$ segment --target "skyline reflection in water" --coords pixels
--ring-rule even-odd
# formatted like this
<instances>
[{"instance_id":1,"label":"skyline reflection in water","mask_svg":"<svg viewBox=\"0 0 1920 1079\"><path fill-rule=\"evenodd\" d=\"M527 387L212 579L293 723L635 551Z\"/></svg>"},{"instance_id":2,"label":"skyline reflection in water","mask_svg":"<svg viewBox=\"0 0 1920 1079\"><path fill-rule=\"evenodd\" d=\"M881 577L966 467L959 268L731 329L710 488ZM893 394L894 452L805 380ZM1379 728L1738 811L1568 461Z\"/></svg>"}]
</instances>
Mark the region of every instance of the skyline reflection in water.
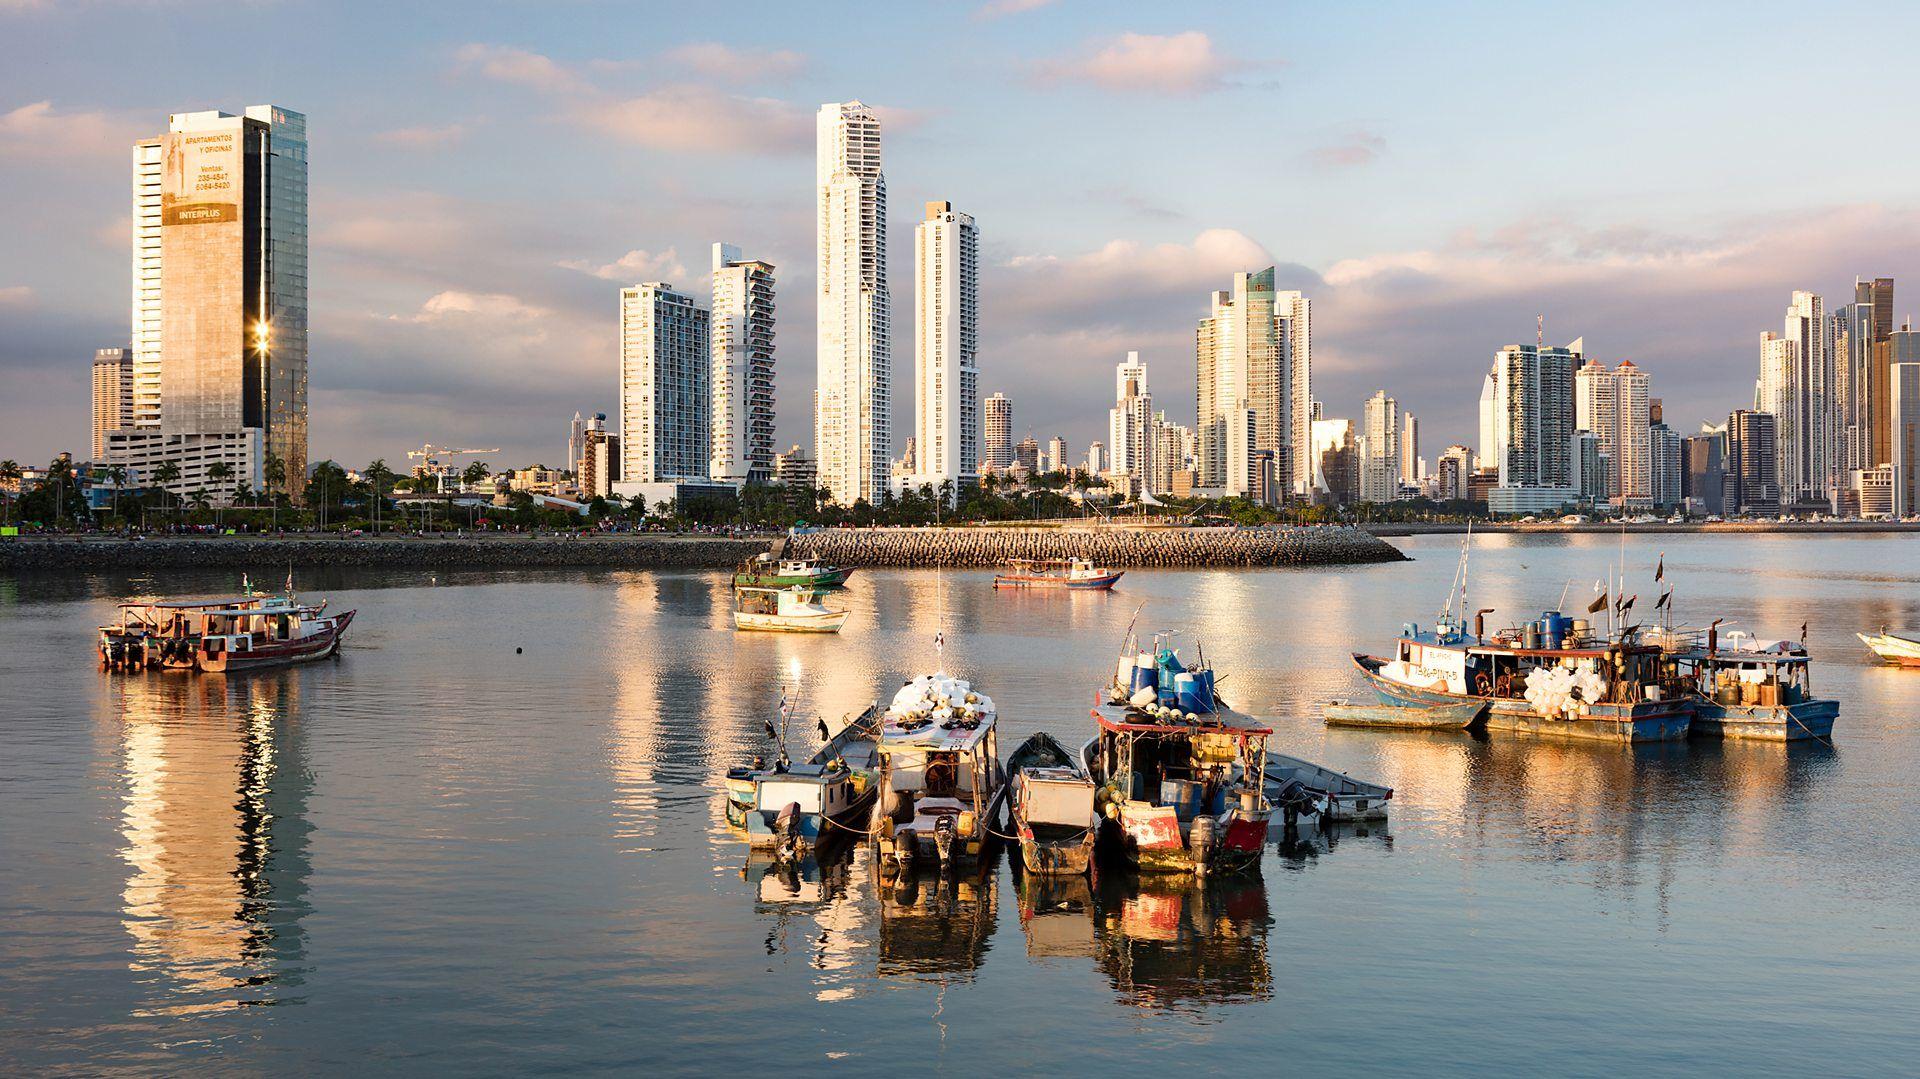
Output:
<instances>
[{"instance_id":1,"label":"skyline reflection in water","mask_svg":"<svg viewBox=\"0 0 1920 1079\"><path fill-rule=\"evenodd\" d=\"M1459 734L1328 731L1317 706L1358 691L1347 653L1381 648L1403 622L1431 623L1459 558L1456 538L1407 541L1414 563L1307 571L1130 571L1112 595L994 594L988 572L861 571L829 602L855 612L839 637L734 634L724 572L313 573L302 589L362 612L341 660L239 678L101 675L86 659L93 630L119 595L223 591L232 576L10 578L0 590L0 1041L20 1068L343 1067L371 1058L393 1068L524 1071L550 1065L696 1072L762 1065L770 1045L796 1065L1087 1070L1172 1056L1193 1067L1295 1066L1526 1074L1548 1061L1605 1060L1608 1070L1893 1070L1912 1057L1920 952L1906 927L1920 910L1920 674L1867 665L1853 631L1920 624L1920 559L1903 538L1649 537L1477 537L1468 600L1511 621L1581 595L1617 561L1646 603L1661 553L1683 617L1789 638L1808 620L1817 689L1843 700L1834 748L1702 742L1626 748ZM1395 786L1392 822L1273 846L1258 876L1210 881L1029 881L1000 858L980 879L882 889L859 853L783 867L755 857L721 819L716 781L732 763L771 751L761 726L791 694L797 752L811 747L813 718L854 713L935 662L934 634L945 633L944 664L996 698L1006 750L1039 728L1078 743L1090 698L1136 609L1141 630L1175 629L1224 673L1223 696L1273 721L1276 748ZM1592 1016L1617 1001L1648 1001L1629 1032Z\"/></svg>"}]
</instances>

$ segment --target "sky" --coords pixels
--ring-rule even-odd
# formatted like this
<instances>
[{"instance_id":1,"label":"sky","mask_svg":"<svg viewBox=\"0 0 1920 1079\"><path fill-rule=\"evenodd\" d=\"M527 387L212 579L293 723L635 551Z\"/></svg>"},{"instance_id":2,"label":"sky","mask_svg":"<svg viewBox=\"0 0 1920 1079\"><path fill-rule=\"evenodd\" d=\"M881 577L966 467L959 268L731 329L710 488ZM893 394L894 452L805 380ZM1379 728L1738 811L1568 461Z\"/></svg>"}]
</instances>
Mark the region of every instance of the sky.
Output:
<instances>
[{"instance_id":1,"label":"sky","mask_svg":"<svg viewBox=\"0 0 1920 1079\"><path fill-rule=\"evenodd\" d=\"M1017 434L1066 438L1074 455L1105 435L1114 364L1138 349L1170 420L1192 422L1195 324L1235 272L1268 266L1314 299L1315 394L1329 417L1356 417L1379 388L1420 417L1423 455L1475 440L1479 384L1500 345L1531 341L1540 315L1550 344L1584 337L1590 357L1642 366L1682 432L1750 403L1762 331L1777 330L1795 288L1846 303L1855 276L1896 276L1896 312L1920 279L1920 141L1913 137L1920 9L1896 5L1672 4L1144 4L1030 0L925 4L634 4L586 0L365 3L256 0L0 0L0 397L0 456L33 463L88 448L91 354L128 341L130 144L164 130L168 113L272 103L307 113L311 143L310 455L356 466L430 443L501 448L494 466L561 462L572 414L616 411L618 288L661 279L706 298L712 242L726 241L778 266L777 442L811 447L814 368L813 115L820 103L859 99L881 110L888 185L897 439L912 431L912 229L926 200L950 200L981 228L980 391L1012 396Z\"/></svg>"}]
</instances>

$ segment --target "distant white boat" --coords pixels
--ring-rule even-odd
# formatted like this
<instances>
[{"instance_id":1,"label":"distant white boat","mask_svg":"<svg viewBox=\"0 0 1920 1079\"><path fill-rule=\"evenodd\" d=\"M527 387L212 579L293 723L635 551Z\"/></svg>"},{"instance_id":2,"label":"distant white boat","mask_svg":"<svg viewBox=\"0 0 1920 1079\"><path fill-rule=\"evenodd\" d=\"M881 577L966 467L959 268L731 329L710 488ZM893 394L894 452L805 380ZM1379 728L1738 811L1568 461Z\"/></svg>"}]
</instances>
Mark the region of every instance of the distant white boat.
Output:
<instances>
[{"instance_id":1,"label":"distant white boat","mask_svg":"<svg viewBox=\"0 0 1920 1079\"><path fill-rule=\"evenodd\" d=\"M1878 634L1855 634L1859 639L1882 660L1902 666L1920 666L1920 640L1889 632L1884 629Z\"/></svg>"},{"instance_id":2,"label":"distant white boat","mask_svg":"<svg viewBox=\"0 0 1920 1079\"><path fill-rule=\"evenodd\" d=\"M755 631L819 633L838 633L850 616L851 611L830 609L820 602L819 593L809 588L797 586L788 588L742 587L736 589L737 608L734 617L736 630Z\"/></svg>"}]
</instances>

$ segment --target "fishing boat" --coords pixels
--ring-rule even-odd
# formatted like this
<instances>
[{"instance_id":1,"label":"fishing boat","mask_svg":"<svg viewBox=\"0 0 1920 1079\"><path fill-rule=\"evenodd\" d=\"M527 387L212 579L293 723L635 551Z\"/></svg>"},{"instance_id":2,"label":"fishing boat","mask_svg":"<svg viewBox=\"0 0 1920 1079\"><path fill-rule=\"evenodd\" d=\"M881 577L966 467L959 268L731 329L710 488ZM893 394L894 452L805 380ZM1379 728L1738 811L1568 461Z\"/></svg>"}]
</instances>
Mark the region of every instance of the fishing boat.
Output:
<instances>
[{"instance_id":1,"label":"fishing boat","mask_svg":"<svg viewBox=\"0 0 1920 1079\"><path fill-rule=\"evenodd\" d=\"M1375 704L1358 704L1335 700L1322 709L1323 722L1328 726L1385 729L1459 730L1472 726L1485 709L1485 702L1475 700L1422 707Z\"/></svg>"},{"instance_id":2,"label":"fishing boat","mask_svg":"<svg viewBox=\"0 0 1920 1079\"><path fill-rule=\"evenodd\" d=\"M1028 873L1045 876L1070 876L1088 872L1096 837L1093 783L1081 763L1046 732L1034 734L1010 755L1006 768L1010 776L1006 798L1013 834L1018 835L1023 867Z\"/></svg>"},{"instance_id":3,"label":"fishing boat","mask_svg":"<svg viewBox=\"0 0 1920 1079\"><path fill-rule=\"evenodd\" d=\"M910 872L915 863L962 867L978 865L987 848L989 812L1004 782L995 733L997 713L993 700L966 682L942 671L910 680L897 692L882 716L878 743L881 804L871 829L874 850L883 874Z\"/></svg>"},{"instance_id":4,"label":"fishing boat","mask_svg":"<svg viewBox=\"0 0 1920 1079\"><path fill-rule=\"evenodd\" d=\"M820 593L810 587L794 585L781 587L740 586L735 588L737 608L733 615L736 630L799 633L838 633L850 616L850 611L827 608L820 600Z\"/></svg>"},{"instance_id":5,"label":"fishing boat","mask_svg":"<svg viewBox=\"0 0 1920 1079\"><path fill-rule=\"evenodd\" d=\"M781 754L771 768L759 762L729 770L726 780L728 822L744 829L752 847L773 848L778 855L789 856L865 833L877 790L873 743L877 729L878 707L872 707L844 722L840 730L803 763L789 763L784 746L784 730L788 709L782 704Z\"/></svg>"},{"instance_id":6,"label":"fishing boat","mask_svg":"<svg viewBox=\"0 0 1920 1079\"><path fill-rule=\"evenodd\" d=\"M995 575L994 588L1063 588L1072 590L1109 591L1122 575L1123 571L1095 566L1091 561L1076 557L1071 559L1053 560L1014 559L1008 562L1007 571Z\"/></svg>"},{"instance_id":7,"label":"fishing boat","mask_svg":"<svg viewBox=\"0 0 1920 1079\"><path fill-rule=\"evenodd\" d=\"M780 588L800 586L818 589L842 586L852 572L852 568L831 566L816 557L777 557L771 553L762 553L742 564L734 574L734 586L739 587Z\"/></svg>"},{"instance_id":8,"label":"fishing boat","mask_svg":"<svg viewBox=\"0 0 1920 1079\"><path fill-rule=\"evenodd\" d=\"M1883 626L1879 634L1855 634L1881 661L1905 667L1920 667L1920 639L1891 632Z\"/></svg>"},{"instance_id":9,"label":"fishing boat","mask_svg":"<svg viewBox=\"0 0 1920 1079\"><path fill-rule=\"evenodd\" d=\"M102 663L107 669L130 671L154 668L207 673L233 673L316 660L336 654L356 611L326 614L326 602L303 603L291 592L271 595L249 591L239 596L211 600L129 603L118 605L118 622L101 627L97 645Z\"/></svg>"},{"instance_id":10,"label":"fishing boat","mask_svg":"<svg viewBox=\"0 0 1920 1079\"><path fill-rule=\"evenodd\" d=\"M1117 848L1128 862L1143 871L1198 873L1239 870L1257 866L1272 808L1264 793L1265 744L1272 731L1226 705L1215 692L1215 676L1202 660L1190 667L1180 657L1170 633L1158 634L1144 650L1129 631L1114 682L1096 695L1092 714L1098 733L1081 748L1084 767L1097 786L1096 805L1102 815L1102 842Z\"/></svg>"},{"instance_id":11,"label":"fishing boat","mask_svg":"<svg viewBox=\"0 0 1920 1079\"><path fill-rule=\"evenodd\" d=\"M1768 741L1827 740L1840 710L1838 700L1814 697L1810 683L1810 657L1804 646L1786 641L1761 641L1739 633L1730 634L1726 647L1721 644L1716 629L1710 628L1703 643L1695 636L1690 646L1673 649L1669 656L1692 689L1692 732L1705 736Z\"/></svg>"},{"instance_id":12,"label":"fishing boat","mask_svg":"<svg viewBox=\"0 0 1920 1079\"><path fill-rule=\"evenodd\" d=\"M1346 823L1387 819L1393 792L1392 788L1362 780L1306 760L1268 751L1265 759L1264 774L1267 798L1275 804L1294 805L1318 814L1323 824Z\"/></svg>"}]
</instances>

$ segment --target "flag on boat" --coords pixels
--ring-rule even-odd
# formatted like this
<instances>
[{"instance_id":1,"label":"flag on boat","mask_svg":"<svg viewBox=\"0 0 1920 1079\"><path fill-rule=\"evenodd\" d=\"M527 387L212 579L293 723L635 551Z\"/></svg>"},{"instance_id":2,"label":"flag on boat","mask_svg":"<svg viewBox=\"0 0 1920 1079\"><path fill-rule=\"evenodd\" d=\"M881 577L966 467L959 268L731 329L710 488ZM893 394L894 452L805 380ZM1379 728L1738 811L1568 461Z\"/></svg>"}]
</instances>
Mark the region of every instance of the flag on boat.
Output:
<instances>
[{"instance_id":1,"label":"flag on boat","mask_svg":"<svg viewBox=\"0 0 1920 1079\"><path fill-rule=\"evenodd\" d=\"M1664 570L1664 554L1662 553L1659 558L1654 579L1657 582L1663 580Z\"/></svg>"},{"instance_id":2,"label":"flag on boat","mask_svg":"<svg viewBox=\"0 0 1920 1079\"><path fill-rule=\"evenodd\" d=\"M1609 601L1607 594L1603 593L1595 598L1587 607L1588 613L1597 613L1605 609Z\"/></svg>"},{"instance_id":3,"label":"flag on boat","mask_svg":"<svg viewBox=\"0 0 1920 1079\"><path fill-rule=\"evenodd\" d=\"M1626 598L1620 603L1618 610L1622 616L1631 609L1637 599L1637 594Z\"/></svg>"},{"instance_id":4,"label":"flag on boat","mask_svg":"<svg viewBox=\"0 0 1920 1079\"><path fill-rule=\"evenodd\" d=\"M1800 632L1800 640L1803 645L1806 641L1808 632L1808 621L1803 621Z\"/></svg>"},{"instance_id":5,"label":"flag on boat","mask_svg":"<svg viewBox=\"0 0 1920 1079\"><path fill-rule=\"evenodd\" d=\"M1672 594L1672 589L1669 589L1661 595L1656 603L1656 610L1665 608L1669 605Z\"/></svg>"}]
</instances>

